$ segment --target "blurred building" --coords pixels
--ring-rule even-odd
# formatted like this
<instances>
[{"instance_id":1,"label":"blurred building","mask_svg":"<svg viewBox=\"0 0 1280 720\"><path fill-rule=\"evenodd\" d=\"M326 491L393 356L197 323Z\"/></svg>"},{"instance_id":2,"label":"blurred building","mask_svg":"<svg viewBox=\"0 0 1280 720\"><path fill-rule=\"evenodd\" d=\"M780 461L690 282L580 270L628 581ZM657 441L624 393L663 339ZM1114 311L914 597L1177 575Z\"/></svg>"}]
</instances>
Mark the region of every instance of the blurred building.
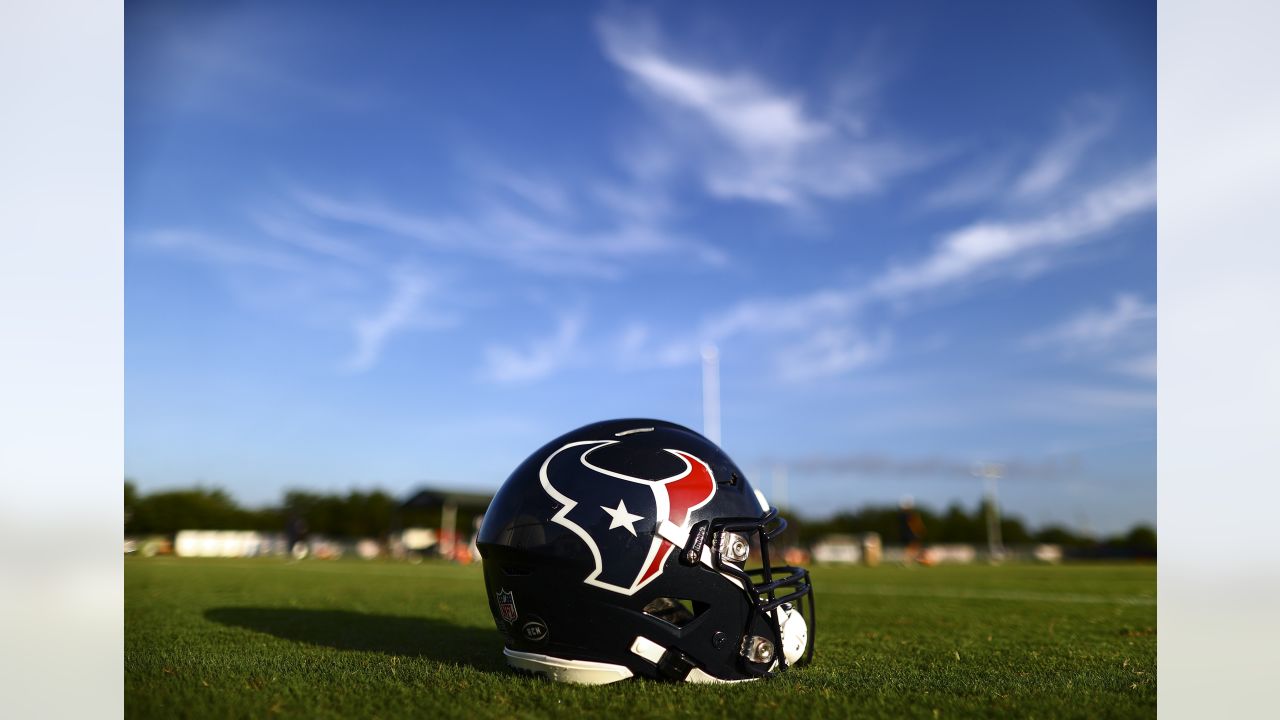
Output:
<instances>
[{"instance_id":1,"label":"blurred building","mask_svg":"<svg viewBox=\"0 0 1280 720\"><path fill-rule=\"evenodd\" d=\"M436 554L448 557L454 557L467 550L472 536L478 529L480 521L492 498L492 494L427 487L421 487L409 496L400 506L399 529L407 547L410 542L433 536ZM430 551L429 547L406 548L419 552Z\"/></svg>"}]
</instances>

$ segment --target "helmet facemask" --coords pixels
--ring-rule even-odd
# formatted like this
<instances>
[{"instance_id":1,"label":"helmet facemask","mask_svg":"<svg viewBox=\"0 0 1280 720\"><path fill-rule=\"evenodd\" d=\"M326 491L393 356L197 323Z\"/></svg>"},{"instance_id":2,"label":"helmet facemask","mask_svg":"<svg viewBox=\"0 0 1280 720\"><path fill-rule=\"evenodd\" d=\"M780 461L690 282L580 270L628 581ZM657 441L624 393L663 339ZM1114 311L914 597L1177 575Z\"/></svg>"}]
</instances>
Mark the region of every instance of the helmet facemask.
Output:
<instances>
[{"instance_id":1,"label":"helmet facemask","mask_svg":"<svg viewBox=\"0 0 1280 720\"><path fill-rule=\"evenodd\" d=\"M814 600L808 570L796 566L772 564L771 545L786 531L787 523L772 506L765 514L757 518L722 518L710 522L711 545L716 550L709 553L713 568L740 586L751 609L740 652L747 661L744 665L752 675L767 677L782 669L811 661L813 649L814 619ZM760 567L745 568L753 549L758 553ZM762 619L768 635L756 635L750 630L759 626Z\"/></svg>"}]
</instances>

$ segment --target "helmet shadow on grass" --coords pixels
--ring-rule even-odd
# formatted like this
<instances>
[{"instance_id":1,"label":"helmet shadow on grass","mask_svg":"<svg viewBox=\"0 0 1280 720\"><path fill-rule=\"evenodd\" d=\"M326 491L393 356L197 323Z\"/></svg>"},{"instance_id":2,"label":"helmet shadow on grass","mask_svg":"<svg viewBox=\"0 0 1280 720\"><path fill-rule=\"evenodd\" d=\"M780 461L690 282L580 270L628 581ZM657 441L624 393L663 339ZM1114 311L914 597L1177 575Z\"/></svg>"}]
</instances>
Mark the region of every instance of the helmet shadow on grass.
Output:
<instances>
[{"instance_id":1,"label":"helmet shadow on grass","mask_svg":"<svg viewBox=\"0 0 1280 720\"><path fill-rule=\"evenodd\" d=\"M285 640L343 650L383 653L389 655L426 658L452 664L464 664L484 671L505 671L502 655L502 638L494 629L460 626L442 619L372 614L340 610L258 607L221 607L207 610L204 614L207 619L220 624L268 634Z\"/></svg>"}]
</instances>

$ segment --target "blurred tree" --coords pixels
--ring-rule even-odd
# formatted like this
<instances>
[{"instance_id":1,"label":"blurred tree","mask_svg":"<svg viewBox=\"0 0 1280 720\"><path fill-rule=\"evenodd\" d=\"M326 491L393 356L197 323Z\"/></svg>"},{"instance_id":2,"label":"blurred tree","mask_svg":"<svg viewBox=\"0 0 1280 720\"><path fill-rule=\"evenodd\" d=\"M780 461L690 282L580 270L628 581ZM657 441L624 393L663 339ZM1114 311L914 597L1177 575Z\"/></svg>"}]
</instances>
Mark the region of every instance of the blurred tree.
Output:
<instances>
[{"instance_id":1,"label":"blurred tree","mask_svg":"<svg viewBox=\"0 0 1280 720\"><path fill-rule=\"evenodd\" d=\"M385 538L394 528L400 503L395 497L381 490L366 492L352 491L346 495L324 495L298 490L291 490L286 493L282 511L288 515L296 515L304 519L310 532L333 537L356 538ZM440 519L435 516L428 524L437 525Z\"/></svg>"},{"instance_id":2,"label":"blurred tree","mask_svg":"<svg viewBox=\"0 0 1280 720\"><path fill-rule=\"evenodd\" d=\"M126 477L124 491L124 530L126 535L132 535L136 523L135 518L138 506L138 497L135 485L131 479Z\"/></svg>"},{"instance_id":3,"label":"blurred tree","mask_svg":"<svg viewBox=\"0 0 1280 720\"><path fill-rule=\"evenodd\" d=\"M1021 545L1026 544L1032 540L1031 536L1020 519L1012 516L1004 516L1000 523L1000 529L1002 542L1007 545Z\"/></svg>"},{"instance_id":4,"label":"blurred tree","mask_svg":"<svg viewBox=\"0 0 1280 720\"><path fill-rule=\"evenodd\" d=\"M1038 543L1055 544L1071 547L1075 547L1088 544L1088 540L1060 526L1053 525L1044 528L1033 534L1032 539Z\"/></svg>"},{"instance_id":5,"label":"blurred tree","mask_svg":"<svg viewBox=\"0 0 1280 720\"><path fill-rule=\"evenodd\" d=\"M966 513L961 505L957 503L953 503L937 523L937 531L934 538L936 542L961 543L974 543L982 541L985 535L985 527L975 522L975 518Z\"/></svg>"},{"instance_id":6,"label":"blurred tree","mask_svg":"<svg viewBox=\"0 0 1280 720\"><path fill-rule=\"evenodd\" d=\"M1011 545L1024 545L1034 543L1058 544L1068 548L1094 548L1085 555L1100 556L1155 557L1156 539L1154 529L1144 525L1136 526L1126 534L1102 543L1055 525L1032 532L1019 517L1006 514L1000 523L1004 543ZM795 529L795 541L802 545L811 545L830 534L857 535L866 532L877 532L888 545L899 542L895 507L868 506L855 511L842 511L826 521L793 516L787 517ZM926 543L952 543L981 544L986 542L985 504L979 502L971 513L955 502L940 516L924 508L919 508L927 529Z\"/></svg>"},{"instance_id":7,"label":"blurred tree","mask_svg":"<svg viewBox=\"0 0 1280 720\"><path fill-rule=\"evenodd\" d=\"M281 506L254 510L242 508L223 490L201 488L141 494L133 479L124 479L125 534L171 534L183 529L239 529L283 532L286 517L301 517L310 532L331 537L382 539L402 527L438 527L441 517L438 509L422 510L402 509L396 497L382 490L342 494L324 494L300 490L287 490ZM1017 516L1005 515L1001 523L1002 540L1009 545L1049 543L1077 549L1085 557L1155 557L1157 542L1155 528L1139 524L1126 533L1101 543L1054 524L1032 532ZM829 534L854 535L876 531L887 545L899 542L898 506L867 506L854 511L843 511L826 520L808 519L788 512L789 527L781 544L810 546ZM979 502L971 514L955 502L942 515L919 507L926 529L925 543L984 543L986 539L985 507ZM457 520L458 531L465 537L473 532L479 513L460 508Z\"/></svg>"},{"instance_id":8,"label":"blurred tree","mask_svg":"<svg viewBox=\"0 0 1280 720\"><path fill-rule=\"evenodd\" d=\"M139 494L131 481L125 487L126 510L127 514L126 531L132 534L172 534L184 529L274 530L280 527L279 512L271 509L254 511L243 509L223 490L198 488L191 490L164 491L143 496Z\"/></svg>"},{"instance_id":9,"label":"blurred tree","mask_svg":"<svg viewBox=\"0 0 1280 720\"><path fill-rule=\"evenodd\" d=\"M1157 546L1157 541L1155 529L1146 525L1138 525L1133 528L1125 537L1123 541L1126 547L1143 554L1149 553L1152 557L1156 554Z\"/></svg>"}]
</instances>

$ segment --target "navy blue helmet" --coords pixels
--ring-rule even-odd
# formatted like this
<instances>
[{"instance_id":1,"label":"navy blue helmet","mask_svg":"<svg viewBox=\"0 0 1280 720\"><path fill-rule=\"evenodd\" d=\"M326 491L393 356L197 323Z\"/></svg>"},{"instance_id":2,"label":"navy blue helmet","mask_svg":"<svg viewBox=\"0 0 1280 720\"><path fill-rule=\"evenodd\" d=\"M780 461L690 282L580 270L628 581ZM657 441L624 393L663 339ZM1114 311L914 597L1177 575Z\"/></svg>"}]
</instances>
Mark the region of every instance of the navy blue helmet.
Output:
<instances>
[{"instance_id":1,"label":"navy blue helmet","mask_svg":"<svg viewBox=\"0 0 1280 720\"><path fill-rule=\"evenodd\" d=\"M511 666L569 682L604 683L635 677L701 682L738 681L764 677L811 659L814 633L812 589L806 569L772 563L771 545L787 526L721 448L691 429L659 420L614 420L587 425L553 440L525 460L504 483L487 510L478 538L490 608L507 644L503 652Z\"/></svg>"}]
</instances>

